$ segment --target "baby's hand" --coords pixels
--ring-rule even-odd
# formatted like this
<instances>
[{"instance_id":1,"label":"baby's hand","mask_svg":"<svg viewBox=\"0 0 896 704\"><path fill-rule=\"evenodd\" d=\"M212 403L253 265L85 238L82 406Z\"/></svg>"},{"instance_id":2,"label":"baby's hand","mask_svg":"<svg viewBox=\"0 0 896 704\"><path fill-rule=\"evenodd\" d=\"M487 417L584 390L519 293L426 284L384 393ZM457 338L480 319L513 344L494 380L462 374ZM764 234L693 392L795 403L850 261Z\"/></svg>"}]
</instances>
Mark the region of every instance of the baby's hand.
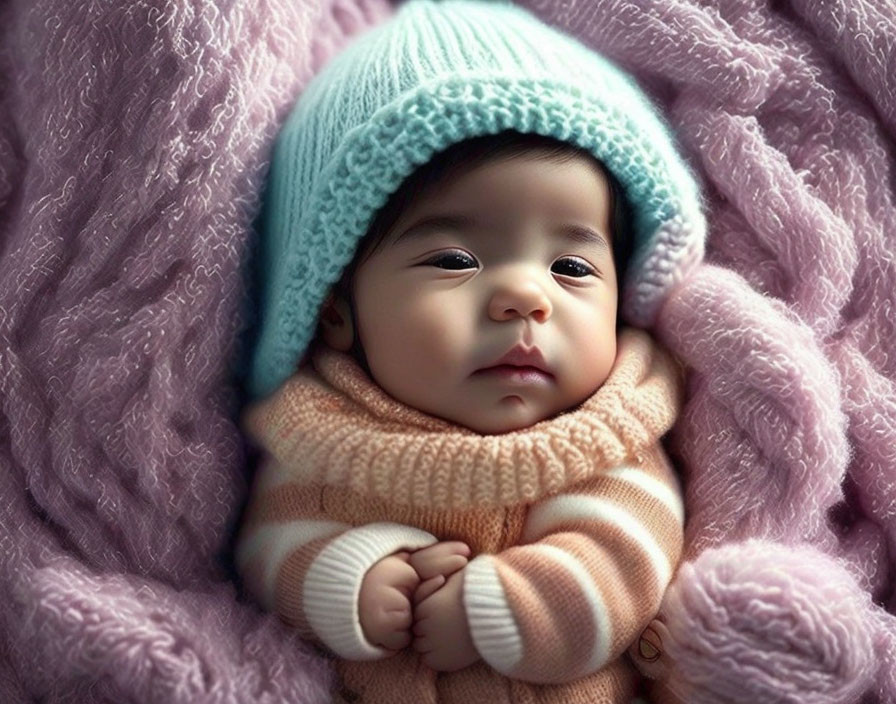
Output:
<instances>
[{"instance_id":1,"label":"baby's hand","mask_svg":"<svg viewBox=\"0 0 896 704\"><path fill-rule=\"evenodd\" d=\"M445 585L415 605L414 614L414 634L413 649L419 653L424 664L438 671L452 672L466 667L481 659L473 643L463 602L463 593L464 571L462 570L449 577Z\"/></svg>"},{"instance_id":2,"label":"baby's hand","mask_svg":"<svg viewBox=\"0 0 896 704\"><path fill-rule=\"evenodd\" d=\"M369 642L395 651L401 650L409 645L411 641L410 630L413 622L412 605L412 596L419 585L420 580L414 568L409 565L409 552L399 552L381 559L368 570L363 579L359 596L359 614L363 633Z\"/></svg>"},{"instance_id":3,"label":"baby's hand","mask_svg":"<svg viewBox=\"0 0 896 704\"><path fill-rule=\"evenodd\" d=\"M443 586L451 575L465 567L471 552L469 546L459 541L445 541L417 550L410 555L409 563L416 571L421 581L414 595L414 602L418 604Z\"/></svg>"}]
</instances>

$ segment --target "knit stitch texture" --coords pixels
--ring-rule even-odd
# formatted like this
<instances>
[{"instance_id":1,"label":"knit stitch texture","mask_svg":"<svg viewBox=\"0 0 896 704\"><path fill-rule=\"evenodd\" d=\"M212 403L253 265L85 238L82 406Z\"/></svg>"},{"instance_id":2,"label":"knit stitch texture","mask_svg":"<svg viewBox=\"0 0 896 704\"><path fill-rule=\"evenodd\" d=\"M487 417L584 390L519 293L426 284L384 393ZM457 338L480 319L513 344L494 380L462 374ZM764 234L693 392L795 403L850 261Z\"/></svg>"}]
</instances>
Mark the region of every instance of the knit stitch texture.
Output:
<instances>
[{"instance_id":1,"label":"knit stitch texture","mask_svg":"<svg viewBox=\"0 0 896 704\"><path fill-rule=\"evenodd\" d=\"M417 166L457 141L508 130L544 135L576 145L596 157L619 181L631 206L632 256L619 295L621 314L630 325L651 326L670 291L702 260L706 227L697 185L675 148L673 135L630 78L601 56L512 3L492 3L479 0L409 0L389 23L377 28L333 60L308 87L284 125L275 145L260 250L260 332L253 349L247 387L255 397L269 394L289 377L302 357L314 331L318 310L330 285L337 281L377 211Z\"/></svg>"},{"instance_id":2,"label":"knit stitch texture","mask_svg":"<svg viewBox=\"0 0 896 704\"><path fill-rule=\"evenodd\" d=\"M653 349L648 334L631 328L619 334L620 355L608 380L577 409L515 432L485 436L396 401L376 385L351 360L320 345L315 356L323 379L310 369L295 375L271 397L271 402L249 405L244 423L251 438L278 462L303 475L311 471L305 464L315 464L315 473L308 480L349 487L378 499L404 505L457 510L532 501L618 464L655 442L671 428L680 406L680 370L669 356Z\"/></svg>"},{"instance_id":3,"label":"knit stitch texture","mask_svg":"<svg viewBox=\"0 0 896 704\"><path fill-rule=\"evenodd\" d=\"M627 704L635 691L636 671L623 654L656 612L681 554L684 514L679 481L660 444L680 408L682 383L680 366L646 332L630 328L620 331L617 359L606 382L579 406L526 428L487 436L419 411L389 397L361 369L351 356L318 346L308 365L268 398L250 406L246 416L247 433L265 450L236 549L237 565L254 597L304 634L340 657L340 687L360 704L461 704L470 700L507 704L533 700L550 704ZM358 591L365 572L381 558L399 550L426 547L440 540L462 540L475 555L463 570L465 615L482 662L460 673L437 673L421 665L415 652L395 656L367 641L358 623Z\"/></svg>"}]
</instances>

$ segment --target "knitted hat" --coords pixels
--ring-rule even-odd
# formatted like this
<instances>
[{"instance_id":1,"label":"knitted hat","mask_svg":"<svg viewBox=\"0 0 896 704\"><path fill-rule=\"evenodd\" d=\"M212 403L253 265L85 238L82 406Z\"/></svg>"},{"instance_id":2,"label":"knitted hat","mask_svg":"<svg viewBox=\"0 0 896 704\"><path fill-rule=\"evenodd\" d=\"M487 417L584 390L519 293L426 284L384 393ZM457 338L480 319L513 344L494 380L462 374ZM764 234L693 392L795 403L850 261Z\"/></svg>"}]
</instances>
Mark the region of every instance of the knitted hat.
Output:
<instances>
[{"instance_id":1,"label":"knitted hat","mask_svg":"<svg viewBox=\"0 0 896 704\"><path fill-rule=\"evenodd\" d=\"M389 20L367 31L334 57L304 90L279 134L272 159L259 256L261 278L259 328L246 386L253 397L268 395L293 373L314 333L319 309L330 287L339 279L377 212L415 169L454 143L510 129L553 137L589 151L616 176L632 209L634 245L620 296L621 315L628 324L649 328L668 292L702 259L705 229L698 186L677 151L668 128L630 77L577 40L541 22L526 9L504 2L477 0L409 0Z\"/></svg>"}]
</instances>

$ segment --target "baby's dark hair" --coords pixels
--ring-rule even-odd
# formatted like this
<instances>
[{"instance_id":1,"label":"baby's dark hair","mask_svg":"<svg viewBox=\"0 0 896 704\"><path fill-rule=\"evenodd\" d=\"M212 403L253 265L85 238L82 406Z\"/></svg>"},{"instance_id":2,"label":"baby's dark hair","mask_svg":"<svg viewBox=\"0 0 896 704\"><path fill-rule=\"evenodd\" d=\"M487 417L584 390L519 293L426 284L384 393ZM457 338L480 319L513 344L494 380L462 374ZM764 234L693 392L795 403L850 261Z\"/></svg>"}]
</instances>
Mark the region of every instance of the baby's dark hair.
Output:
<instances>
[{"instance_id":1,"label":"baby's dark hair","mask_svg":"<svg viewBox=\"0 0 896 704\"><path fill-rule=\"evenodd\" d=\"M452 177L469 171L491 160L510 158L527 154L540 159L560 163L564 163L577 156L588 159L599 168L608 180L611 197L611 243L618 288L622 288L625 271L632 251L631 210L618 181L610 171L589 152L570 143L541 135L508 130L496 134L475 137L453 144L416 169L389 198L376 214L368 230L358 245L353 259L335 285L335 292L349 303L353 318L357 321L352 290L354 274L360 264L373 254L405 210L415 200ZM356 328L352 353L366 369L366 361ZM617 311L617 327L621 324Z\"/></svg>"},{"instance_id":2,"label":"baby's dark hair","mask_svg":"<svg viewBox=\"0 0 896 704\"><path fill-rule=\"evenodd\" d=\"M367 232L358 244L354 259L346 268L335 289L348 300L355 271L361 263L373 254L404 211L413 201L459 173L466 172L494 159L505 159L527 154L549 161L564 163L579 155L597 165L609 181L611 196L612 255L620 290L632 247L631 224L631 211L618 181L608 169L589 152L570 143L541 135L507 130L496 134L475 137L454 144L417 168L392 195L376 214Z\"/></svg>"}]
</instances>

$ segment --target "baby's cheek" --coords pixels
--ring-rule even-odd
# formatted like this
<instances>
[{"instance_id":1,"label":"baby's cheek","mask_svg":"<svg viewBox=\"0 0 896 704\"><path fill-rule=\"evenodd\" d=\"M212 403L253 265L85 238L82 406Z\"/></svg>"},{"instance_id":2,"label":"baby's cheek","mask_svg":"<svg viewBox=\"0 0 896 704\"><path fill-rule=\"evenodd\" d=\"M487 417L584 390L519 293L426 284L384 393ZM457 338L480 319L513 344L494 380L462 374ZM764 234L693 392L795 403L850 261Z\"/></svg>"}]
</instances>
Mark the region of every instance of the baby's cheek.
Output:
<instances>
[{"instance_id":1,"label":"baby's cheek","mask_svg":"<svg viewBox=\"0 0 896 704\"><path fill-rule=\"evenodd\" d=\"M371 342L367 350L368 359L377 381L386 391L403 402L419 408L427 402L422 390L432 385L443 373L446 362L445 356L452 343L446 337L448 328L445 310L431 301L409 295L403 299L394 301L389 310L377 311L370 320L377 327L366 332L364 337Z\"/></svg>"},{"instance_id":2,"label":"baby's cheek","mask_svg":"<svg viewBox=\"0 0 896 704\"><path fill-rule=\"evenodd\" d=\"M428 355L433 355L443 358L447 355L452 355L468 349L473 339L474 317L463 300L439 295L419 296L409 307L407 318L410 338L418 349Z\"/></svg>"}]
</instances>

